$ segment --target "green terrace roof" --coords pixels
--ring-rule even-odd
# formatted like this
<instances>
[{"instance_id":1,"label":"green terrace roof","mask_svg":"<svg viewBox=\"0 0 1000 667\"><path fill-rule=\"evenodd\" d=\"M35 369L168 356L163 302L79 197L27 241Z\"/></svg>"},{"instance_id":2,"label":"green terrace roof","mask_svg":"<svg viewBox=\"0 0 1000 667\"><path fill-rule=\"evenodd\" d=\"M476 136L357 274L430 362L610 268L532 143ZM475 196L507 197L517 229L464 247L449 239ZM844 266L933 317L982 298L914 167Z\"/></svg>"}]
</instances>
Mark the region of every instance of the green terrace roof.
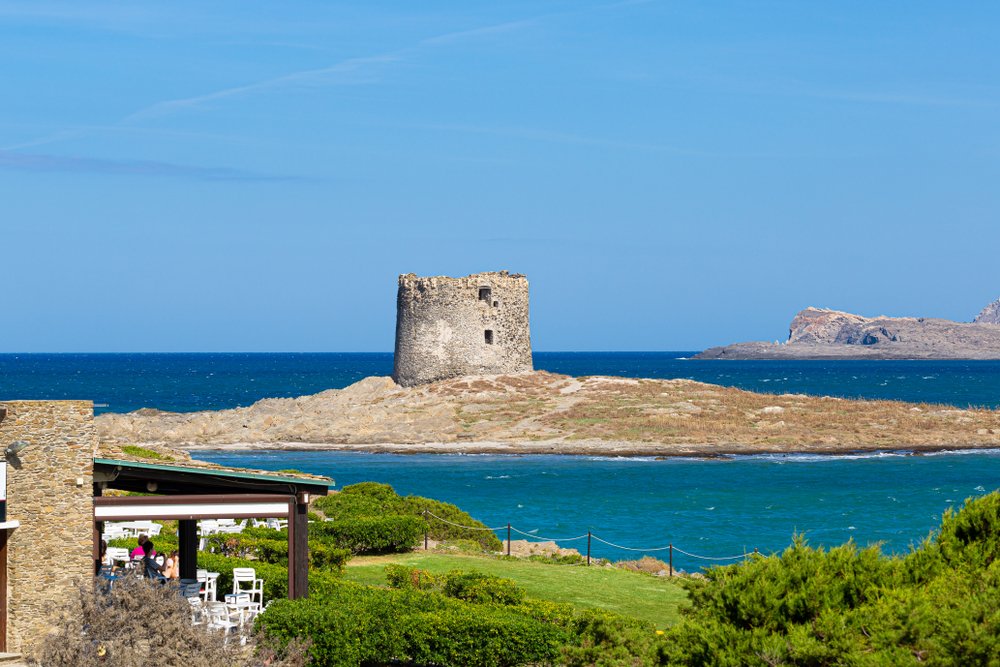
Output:
<instances>
[{"instance_id":1,"label":"green terrace roof","mask_svg":"<svg viewBox=\"0 0 1000 667\"><path fill-rule=\"evenodd\" d=\"M170 475L191 475L215 478L221 480L230 480L234 482L245 481L250 483L290 485L316 493L321 489L325 492L336 483L331 478L303 473L286 473L223 467L205 463L186 465L174 463L158 463L121 459L94 457L94 466L104 466L138 471L147 470L154 476L158 473Z\"/></svg>"}]
</instances>

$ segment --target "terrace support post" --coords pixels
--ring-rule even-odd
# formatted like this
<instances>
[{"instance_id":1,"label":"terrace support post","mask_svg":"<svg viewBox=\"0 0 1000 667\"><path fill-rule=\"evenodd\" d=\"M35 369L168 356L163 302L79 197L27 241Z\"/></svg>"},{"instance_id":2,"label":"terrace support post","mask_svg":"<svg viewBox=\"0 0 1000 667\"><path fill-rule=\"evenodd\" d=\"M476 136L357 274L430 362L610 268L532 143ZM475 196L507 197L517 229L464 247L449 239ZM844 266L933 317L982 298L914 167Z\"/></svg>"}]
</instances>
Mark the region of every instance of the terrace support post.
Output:
<instances>
[{"instance_id":1,"label":"terrace support post","mask_svg":"<svg viewBox=\"0 0 1000 667\"><path fill-rule=\"evenodd\" d=\"M669 546L669 576L673 578L673 548L672 543Z\"/></svg>"},{"instance_id":2,"label":"terrace support post","mask_svg":"<svg viewBox=\"0 0 1000 667\"><path fill-rule=\"evenodd\" d=\"M289 533L289 599L308 598L308 494L301 494L290 502Z\"/></svg>"},{"instance_id":3,"label":"terrace support post","mask_svg":"<svg viewBox=\"0 0 1000 667\"><path fill-rule=\"evenodd\" d=\"M186 519L178 521L178 541L179 573L181 579L197 579L197 557L199 540L197 532L197 521L192 519Z\"/></svg>"},{"instance_id":4,"label":"terrace support post","mask_svg":"<svg viewBox=\"0 0 1000 667\"><path fill-rule=\"evenodd\" d=\"M6 653L8 649L7 643L8 625L8 545L9 530L0 530L0 652Z\"/></svg>"},{"instance_id":5,"label":"terrace support post","mask_svg":"<svg viewBox=\"0 0 1000 667\"><path fill-rule=\"evenodd\" d=\"M101 546L103 526L103 522L99 522L95 521L93 529L93 557L95 565L95 577L100 571L100 567L103 565L101 557Z\"/></svg>"},{"instance_id":6,"label":"terrace support post","mask_svg":"<svg viewBox=\"0 0 1000 667\"><path fill-rule=\"evenodd\" d=\"M424 540L424 550L427 551L428 549L428 534L429 530L427 518L427 512L425 509L422 513L425 521Z\"/></svg>"},{"instance_id":7,"label":"terrace support post","mask_svg":"<svg viewBox=\"0 0 1000 667\"><path fill-rule=\"evenodd\" d=\"M590 566L591 558L591 531L588 531L587 538L587 566Z\"/></svg>"},{"instance_id":8,"label":"terrace support post","mask_svg":"<svg viewBox=\"0 0 1000 667\"><path fill-rule=\"evenodd\" d=\"M509 521L507 524L507 552L506 554L509 558L511 554L511 525Z\"/></svg>"}]
</instances>

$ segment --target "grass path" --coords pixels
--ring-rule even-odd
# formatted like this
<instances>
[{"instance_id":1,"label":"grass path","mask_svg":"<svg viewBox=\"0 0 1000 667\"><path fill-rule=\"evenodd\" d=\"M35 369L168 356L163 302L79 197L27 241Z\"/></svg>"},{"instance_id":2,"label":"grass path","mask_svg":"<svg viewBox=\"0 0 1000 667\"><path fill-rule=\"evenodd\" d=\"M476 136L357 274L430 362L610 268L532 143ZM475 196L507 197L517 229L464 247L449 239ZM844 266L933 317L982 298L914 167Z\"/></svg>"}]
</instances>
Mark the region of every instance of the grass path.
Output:
<instances>
[{"instance_id":1,"label":"grass path","mask_svg":"<svg viewBox=\"0 0 1000 667\"><path fill-rule=\"evenodd\" d=\"M603 608L652 622L659 628L664 628L679 621L679 609L687 604L686 593L675 581L635 573L615 568L557 565L527 561L512 561L473 556L413 552L386 556L358 557L349 561L344 574L345 579L369 585L386 585L383 567L392 563L415 567L439 574L458 569L478 571L514 580L532 597L571 604L581 608Z\"/></svg>"}]
</instances>

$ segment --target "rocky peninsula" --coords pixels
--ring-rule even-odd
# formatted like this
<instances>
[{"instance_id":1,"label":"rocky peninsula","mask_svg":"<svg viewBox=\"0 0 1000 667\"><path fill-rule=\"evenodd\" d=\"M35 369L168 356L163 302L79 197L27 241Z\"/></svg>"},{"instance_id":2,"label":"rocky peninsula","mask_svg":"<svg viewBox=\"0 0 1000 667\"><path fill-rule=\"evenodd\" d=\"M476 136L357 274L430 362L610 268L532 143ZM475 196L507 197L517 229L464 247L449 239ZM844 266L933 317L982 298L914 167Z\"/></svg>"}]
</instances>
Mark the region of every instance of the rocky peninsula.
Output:
<instances>
[{"instance_id":1,"label":"rocky peninsula","mask_svg":"<svg viewBox=\"0 0 1000 667\"><path fill-rule=\"evenodd\" d=\"M802 452L832 454L878 450L931 450L1000 447L1000 411L934 405L756 393L686 380L661 380L595 376L578 378L542 372L525 373L457 378L411 387L401 387L386 377L369 377L346 388L298 398L262 400L246 408L189 413L171 413L145 409L126 414L103 414L96 419L100 438L106 446L136 445L190 449L321 449L411 453L440 452L638 456L710 456L737 454Z\"/></svg>"},{"instance_id":2,"label":"rocky peninsula","mask_svg":"<svg viewBox=\"0 0 1000 667\"><path fill-rule=\"evenodd\" d=\"M750 342L712 348L695 356L699 359L1000 359L1000 299L988 305L972 323L961 323L943 319L881 316L873 318L832 310L808 308L798 313L790 324L788 340L783 343Z\"/></svg>"}]
</instances>

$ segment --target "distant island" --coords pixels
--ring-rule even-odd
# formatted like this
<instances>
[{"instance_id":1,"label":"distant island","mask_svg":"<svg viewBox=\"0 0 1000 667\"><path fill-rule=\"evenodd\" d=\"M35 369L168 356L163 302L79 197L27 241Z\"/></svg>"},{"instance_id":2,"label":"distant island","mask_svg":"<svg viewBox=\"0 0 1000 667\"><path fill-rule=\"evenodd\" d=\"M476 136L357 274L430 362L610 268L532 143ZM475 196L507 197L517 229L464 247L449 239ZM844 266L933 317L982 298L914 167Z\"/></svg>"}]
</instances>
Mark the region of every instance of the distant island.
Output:
<instances>
[{"instance_id":1,"label":"distant island","mask_svg":"<svg viewBox=\"0 0 1000 667\"><path fill-rule=\"evenodd\" d=\"M810 308L800 311L791 322L788 340L784 343L748 342L711 348L695 356L696 359L928 359L1000 359L1000 299L989 304L972 322L962 323L943 319L881 316L873 318L833 310Z\"/></svg>"}]
</instances>

